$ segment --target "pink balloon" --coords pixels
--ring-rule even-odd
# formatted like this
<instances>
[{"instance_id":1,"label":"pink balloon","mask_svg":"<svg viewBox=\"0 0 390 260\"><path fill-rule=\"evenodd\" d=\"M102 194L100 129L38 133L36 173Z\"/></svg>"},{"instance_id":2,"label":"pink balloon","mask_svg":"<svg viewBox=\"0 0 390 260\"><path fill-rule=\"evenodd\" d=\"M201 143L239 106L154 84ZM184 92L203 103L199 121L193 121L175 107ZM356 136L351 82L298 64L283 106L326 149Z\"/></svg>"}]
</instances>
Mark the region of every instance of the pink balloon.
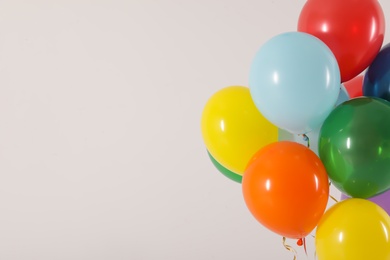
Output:
<instances>
[{"instance_id":1,"label":"pink balloon","mask_svg":"<svg viewBox=\"0 0 390 260\"><path fill-rule=\"evenodd\" d=\"M387 191L376 196L367 199L375 203L381 207L390 215L390 190ZM342 200L349 198L351 198L342 193L341 197L341 201Z\"/></svg>"}]
</instances>

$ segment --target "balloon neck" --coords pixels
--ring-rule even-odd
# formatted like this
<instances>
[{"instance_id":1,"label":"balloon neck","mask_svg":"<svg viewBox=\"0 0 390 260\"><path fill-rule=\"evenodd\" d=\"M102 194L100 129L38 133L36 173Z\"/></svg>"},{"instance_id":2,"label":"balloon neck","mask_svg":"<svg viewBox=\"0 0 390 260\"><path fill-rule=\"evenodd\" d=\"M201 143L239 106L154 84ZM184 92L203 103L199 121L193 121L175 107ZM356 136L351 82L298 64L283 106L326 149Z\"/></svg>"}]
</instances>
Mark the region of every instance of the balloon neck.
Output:
<instances>
[{"instance_id":1,"label":"balloon neck","mask_svg":"<svg viewBox=\"0 0 390 260\"><path fill-rule=\"evenodd\" d=\"M307 253L306 242L305 238L301 238L297 240L297 244L298 246L302 246L303 244L304 248L305 254L308 255Z\"/></svg>"},{"instance_id":2,"label":"balloon neck","mask_svg":"<svg viewBox=\"0 0 390 260\"><path fill-rule=\"evenodd\" d=\"M310 148L310 141L309 137L305 134L301 135L303 136L303 139L306 143L307 141L307 147Z\"/></svg>"}]
</instances>

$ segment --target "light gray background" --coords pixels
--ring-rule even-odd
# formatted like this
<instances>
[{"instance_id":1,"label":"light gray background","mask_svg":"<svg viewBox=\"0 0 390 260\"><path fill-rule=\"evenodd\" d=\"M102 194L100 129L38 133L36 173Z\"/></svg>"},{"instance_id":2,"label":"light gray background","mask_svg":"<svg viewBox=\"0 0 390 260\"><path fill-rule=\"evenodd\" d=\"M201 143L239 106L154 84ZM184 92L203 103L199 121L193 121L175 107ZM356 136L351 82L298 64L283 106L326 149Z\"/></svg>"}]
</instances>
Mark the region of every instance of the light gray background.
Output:
<instances>
[{"instance_id":1,"label":"light gray background","mask_svg":"<svg viewBox=\"0 0 390 260\"><path fill-rule=\"evenodd\" d=\"M215 91L230 85L247 85L248 70L254 54L265 41L281 32L294 31L304 0L249 0L191 1L171 0L57 1L0 1L0 260L113 259L186 259L190 260L211 259L292 259L292 254L283 248L280 237L263 228L249 213L242 198L240 185L222 176L210 163L200 133L200 117L205 102ZM381 0L385 14L390 14L390 1ZM313 254L314 246L308 241L309 254ZM300 259L306 258L300 249ZM295 248L295 241L289 241Z\"/></svg>"}]
</instances>

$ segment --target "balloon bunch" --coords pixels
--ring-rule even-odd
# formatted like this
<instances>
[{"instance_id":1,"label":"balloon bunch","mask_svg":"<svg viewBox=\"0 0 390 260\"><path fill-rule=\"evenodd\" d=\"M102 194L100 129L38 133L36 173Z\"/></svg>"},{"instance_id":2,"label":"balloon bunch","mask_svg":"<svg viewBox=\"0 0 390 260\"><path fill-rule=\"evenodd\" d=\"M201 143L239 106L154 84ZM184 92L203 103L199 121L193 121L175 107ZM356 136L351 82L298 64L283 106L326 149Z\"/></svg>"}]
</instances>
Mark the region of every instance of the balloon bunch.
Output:
<instances>
[{"instance_id":1,"label":"balloon bunch","mask_svg":"<svg viewBox=\"0 0 390 260\"><path fill-rule=\"evenodd\" d=\"M384 39L385 23L383 11L377 0L308 0L301 11L298 22L298 31L278 34L263 44L253 59L249 74L249 88L241 86L225 87L210 97L203 110L201 124L203 138L210 158L217 169L227 177L242 184L243 197L249 210L256 219L269 230L287 238L303 240L314 230L317 259L377 259L390 259L390 136L390 52L390 44L381 49ZM330 182L343 193L344 200L327 209Z\"/></svg>"}]
</instances>

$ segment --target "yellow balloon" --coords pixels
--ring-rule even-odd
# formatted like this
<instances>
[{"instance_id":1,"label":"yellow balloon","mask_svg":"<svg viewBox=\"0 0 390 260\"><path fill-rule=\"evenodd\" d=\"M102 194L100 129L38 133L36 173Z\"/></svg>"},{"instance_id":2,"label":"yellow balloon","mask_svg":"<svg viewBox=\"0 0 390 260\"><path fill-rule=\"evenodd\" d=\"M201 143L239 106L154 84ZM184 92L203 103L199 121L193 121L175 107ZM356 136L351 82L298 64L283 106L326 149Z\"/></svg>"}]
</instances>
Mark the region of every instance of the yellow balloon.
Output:
<instances>
[{"instance_id":1,"label":"yellow balloon","mask_svg":"<svg viewBox=\"0 0 390 260\"><path fill-rule=\"evenodd\" d=\"M264 118L254 104L250 94L249 88L240 86L233 86L222 89L216 93L210 98L205 106L202 114L201 125L202 133L204 141L208 150L217 161L226 168L238 174L242 175L250 159L259 149L268 144L277 141L278 133L278 128Z\"/></svg>"},{"instance_id":2,"label":"yellow balloon","mask_svg":"<svg viewBox=\"0 0 390 260\"><path fill-rule=\"evenodd\" d=\"M370 259L381 260L390 260L390 218L386 211L376 204L370 201L362 199L353 198L338 203L329 209L323 216L317 227L315 242L318 260L366 260Z\"/></svg>"}]
</instances>

